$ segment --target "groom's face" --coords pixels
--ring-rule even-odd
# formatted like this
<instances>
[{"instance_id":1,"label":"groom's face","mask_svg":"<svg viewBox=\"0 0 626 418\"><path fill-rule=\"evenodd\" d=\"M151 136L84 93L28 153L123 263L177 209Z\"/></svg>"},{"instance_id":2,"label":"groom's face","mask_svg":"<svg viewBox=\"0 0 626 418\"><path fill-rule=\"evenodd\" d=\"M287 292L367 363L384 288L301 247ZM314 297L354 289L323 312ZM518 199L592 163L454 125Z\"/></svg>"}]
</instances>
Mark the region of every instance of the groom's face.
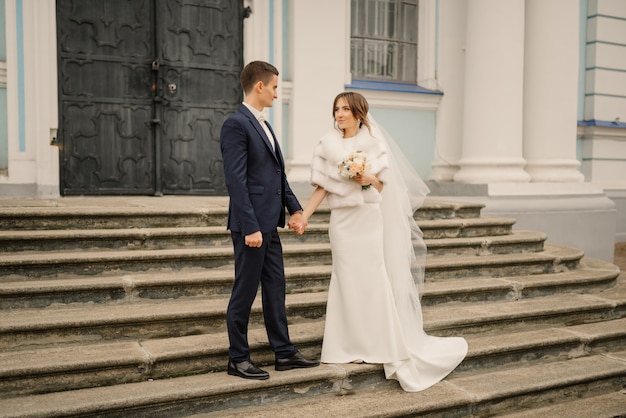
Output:
<instances>
[{"instance_id":1,"label":"groom's face","mask_svg":"<svg viewBox=\"0 0 626 418\"><path fill-rule=\"evenodd\" d=\"M262 106L265 107L272 107L273 100L277 98L277 92L278 78L276 75L272 75L272 77L269 82L265 84L261 81L261 89L259 98Z\"/></svg>"}]
</instances>

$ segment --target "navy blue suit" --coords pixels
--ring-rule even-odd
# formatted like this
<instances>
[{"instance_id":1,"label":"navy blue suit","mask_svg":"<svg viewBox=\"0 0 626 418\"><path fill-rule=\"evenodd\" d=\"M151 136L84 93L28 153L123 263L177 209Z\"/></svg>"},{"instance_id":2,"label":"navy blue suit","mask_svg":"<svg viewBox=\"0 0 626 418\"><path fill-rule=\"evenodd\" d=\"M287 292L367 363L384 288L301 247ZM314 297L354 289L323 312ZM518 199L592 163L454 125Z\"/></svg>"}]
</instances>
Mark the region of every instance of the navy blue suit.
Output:
<instances>
[{"instance_id":1,"label":"navy blue suit","mask_svg":"<svg viewBox=\"0 0 626 418\"><path fill-rule=\"evenodd\" d=\"M244 104L224 122L220 138L226 184L230 198L228 218L228 228L231 232L235 257L235 280L227 312L227 325L230 343L229 358L235 362L250 360L247 332L251 307L261 282L264 321L270 345L277 358L291 357L296 351L289 338L285 308L285 282L282 247L277 228L285 226L285 207L290 214L303 209L287 183L282 154L272 130L276 151L272 147L260 123ZM245 246L245 236L258 231L263 234L263 242L260 248Z\"/></svg>"}]
</instances>

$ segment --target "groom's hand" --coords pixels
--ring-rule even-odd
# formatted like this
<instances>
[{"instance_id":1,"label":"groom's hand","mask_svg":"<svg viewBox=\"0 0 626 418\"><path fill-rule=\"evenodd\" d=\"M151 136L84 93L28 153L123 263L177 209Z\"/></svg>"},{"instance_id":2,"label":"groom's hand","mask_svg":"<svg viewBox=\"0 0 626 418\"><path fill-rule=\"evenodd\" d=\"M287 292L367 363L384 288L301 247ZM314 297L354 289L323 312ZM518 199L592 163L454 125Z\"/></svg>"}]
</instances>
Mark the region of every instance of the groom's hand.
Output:
<instances>
[{"instance_id":1,"label":"groom's hand","mask_svg":"<svg viewBox=\"0 0 626 418\"><path fill-rule=\"evenodd\" d=\"M294 229L297 235L302 235L308 225L308 223L304 217L303 218L302 212L298 212L291 215L288 224L289 228Z\"/></svg>"},{"instance_id":2,"label":"groom's hand","mask_svg":"<svg viewBox=\"0 0 626 418\"><path fill-rule=\"evenodd\" d=\"M251 247L260 247L262 246L263 238L262 233L259 231L256 232L245 236L245 245Z\"/></svg>"}]
</instances>

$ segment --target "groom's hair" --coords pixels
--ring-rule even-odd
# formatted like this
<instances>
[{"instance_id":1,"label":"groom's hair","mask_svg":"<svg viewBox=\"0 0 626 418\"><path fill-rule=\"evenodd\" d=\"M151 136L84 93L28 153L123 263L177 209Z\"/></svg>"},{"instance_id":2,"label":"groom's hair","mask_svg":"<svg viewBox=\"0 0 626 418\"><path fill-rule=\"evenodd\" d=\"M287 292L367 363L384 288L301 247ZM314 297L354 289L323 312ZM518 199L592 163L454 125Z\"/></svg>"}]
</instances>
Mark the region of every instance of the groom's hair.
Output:
<instances>
[{"instance_id":1,"label":"groom's hair","mask_svg":"<svg viewBox=\"0 0 626 418\"><path fill-rule=\"evenodd\" d=\"M260 80L264 85L269 83L273 75L279 76L278 70L273 65L263 61L252 61L245 66L240 75L240 81L245 93L248 94L253 89L255 84Z\"/></svg>"}]
</instances>

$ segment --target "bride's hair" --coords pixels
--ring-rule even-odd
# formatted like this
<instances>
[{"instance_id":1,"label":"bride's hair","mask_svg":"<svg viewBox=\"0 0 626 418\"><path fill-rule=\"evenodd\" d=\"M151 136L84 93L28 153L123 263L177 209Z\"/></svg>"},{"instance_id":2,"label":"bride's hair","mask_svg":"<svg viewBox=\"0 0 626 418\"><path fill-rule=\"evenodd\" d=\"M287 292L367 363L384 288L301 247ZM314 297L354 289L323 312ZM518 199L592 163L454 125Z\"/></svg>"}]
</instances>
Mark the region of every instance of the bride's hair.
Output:
<instances>
[{"instance_id":1,"label":"bride's hair","mask_svg":"<svg viewBox=\"0 0 626 418\"><path fill-rule=\"evenodd\" d=\"M367 117L369 110L369 105L367 101L364 96L358 93L354 92L343 92L337 95L333 103L332 111L333 119L335 114L335 109L337 105L338 100L342 98L346 101L354 117L367 127L371 135L371 127Z\"/></svg>"}]
</instances>

